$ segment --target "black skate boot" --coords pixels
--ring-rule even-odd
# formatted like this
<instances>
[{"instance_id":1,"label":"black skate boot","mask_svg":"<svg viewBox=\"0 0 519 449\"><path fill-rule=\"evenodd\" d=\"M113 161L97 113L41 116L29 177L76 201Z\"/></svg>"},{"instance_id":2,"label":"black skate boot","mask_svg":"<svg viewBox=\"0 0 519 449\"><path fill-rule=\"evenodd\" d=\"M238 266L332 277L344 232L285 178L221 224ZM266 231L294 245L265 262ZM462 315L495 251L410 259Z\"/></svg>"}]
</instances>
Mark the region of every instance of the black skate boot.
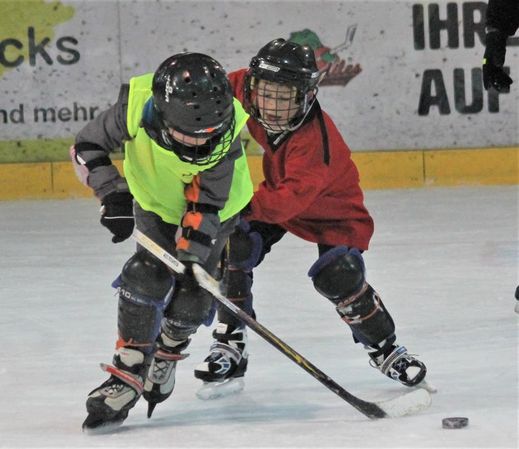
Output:
<instances>
[{"instance_id":1,"label":"black skate boot","mask_svg":"<svg viewBox=\"0 0 519 449\"><path fill-rule=\"evenodd\" d=\"M186 358L190 354L181 354L180 352L188 346L190 340L177 341L171 339L163 333L158 337L158 346L148 370L144 385L143 397L148 403L148 409L147 416L150 418L156 405L157 404L166 400L172 394L175 384L175 375L177 362Z\"/></svg>"},{"instance_id":2,"label":"black skate boot","mask_svg":"<svg viewBox=\"0 0 519 449\"><path fill-rule=\"evenodd\" d=\"M425 365L410 354L404 346L392 345L386 353L381 355L380 350L369 353L371 359L370 363L388 377L401 383L406 386L413 387L421 383L424 379L427 371Z\"/></svg>"},{"instance_id":3,"label":"black skate boot","mask_svg":"<svg viewBox=\"0 0 519 449\"><path fill-rule=\"evenodd\" d=\"M247 339L246 328L239 328L219 322L213 333L215 340L210 349L210 353L203 363L199 364L194 371L195 377L204 381L204 384L196 395L201 399L211 399L239 392L244 388L243 377L246 371L248 362Z\"/></svg>"},{"instance_id":4,"label":"black skate boot","mask_svg":"<svg viewBox=\"0 0 519 449\"><path fill-rule=\"evenodd\" d=\"M86 404L88 415L82 426L84 431L107 431L122 424L127 417L129 411L137 402L143 392L143 377L146 367L144 354L138 350L122 347L117 350L113 360L114 366L101 364L101 368L112 376L89 394Z\"/></svg>"}]
</instances>

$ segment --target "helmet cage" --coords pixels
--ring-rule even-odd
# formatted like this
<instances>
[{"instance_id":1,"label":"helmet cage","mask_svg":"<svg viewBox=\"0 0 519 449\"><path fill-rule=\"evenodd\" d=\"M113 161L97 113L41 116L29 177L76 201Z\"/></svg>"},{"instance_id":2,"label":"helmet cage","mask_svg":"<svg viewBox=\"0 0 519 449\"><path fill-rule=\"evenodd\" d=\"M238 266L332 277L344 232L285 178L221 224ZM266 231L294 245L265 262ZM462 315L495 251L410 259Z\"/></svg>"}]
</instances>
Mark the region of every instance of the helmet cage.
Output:
<instances>
[{"instance_id":1,"label":"helmet cage","mask_svg":"<svg viewBox=\"0 0 519 449\"><path fill-rule=\"evenodd\" d=\"M160 141L154 140L160 145L176 154L177 157L184 162L201 166L209 165L217 162L224 158L233 141L235 126L235 120L233 115L230 123L220 127L215 132L203 132L197 133L187 132L177 127L170 126L161 120ZM209 139L202 144L194 145L187 143L187 139L178 136L174 138L170 133L170 128L187 137Z\"/></svg>"},{"instance_id":2,"label":"helmet cage","mask_svg":"<svg viewBox=\"0 0 519 449\"><path fill-rule=\"evenodd\" d=\"M245 78L244 89L245 108L250 115L261 123L263 127L270 131L279 133L288 130L292 130L300 126L315 100L318 90L318 84L321 78L321 74L316 66L312 68L310 63L305 67L291 63L279 54L271 54L273 43L280 42L285 45L283 40L278 40L270 43L259 52L258 56L252 58ZM287 98L287 86L295 90L295 94ZM261 80L265 81L269 89L259 89ZM271 106L266 107L267 102L258 100L265 96L272 100L267 103Z\"/></svg>"},{"instance_id":3,"label":"helmet cage","mask_svg":"<svg viewBox=\"0 0 519 449\"><path fill-rule=\"evenodd\" d=\"M286 77L270 75L261 70L250 68L245 76L244 91L244 106L248 113L262 125L266 130L276 133L296 129L302 123L315 101L318 89L317 80L312 84L304 80L295 80L294 76Z\"/></svg>"},{"instance_id":4,"label":"helmet cage","mask_svg":"<svg viewBox=\"0 0 519 449\"><path fill-rule=\"evenodd\" d=\"M174 120L169 120L156 105L156 102L152 99L153 102L154 112L161 125L164 129L174 129L174 130L191 137L212 138L213 136L223 134L230 127L234 117L234 109L232 106L232 114L216 125L205 128L197 129L186 129L176 124Z\"/></svg>"}]
</instances>

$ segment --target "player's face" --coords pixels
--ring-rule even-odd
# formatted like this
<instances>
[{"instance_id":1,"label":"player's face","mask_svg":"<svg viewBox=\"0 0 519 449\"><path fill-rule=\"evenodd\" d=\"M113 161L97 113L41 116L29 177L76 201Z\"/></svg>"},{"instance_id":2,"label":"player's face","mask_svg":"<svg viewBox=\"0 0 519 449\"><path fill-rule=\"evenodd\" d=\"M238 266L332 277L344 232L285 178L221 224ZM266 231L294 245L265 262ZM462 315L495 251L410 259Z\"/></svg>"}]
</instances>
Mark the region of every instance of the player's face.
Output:
<instances>
[{"instance_id":1,"label":"player's face","mask_svg":"<svg viewBox=\"0 0 519 449\"><path fill-rule=\"evenodd\" d=\"M208 138L196 137L189 136L182 133L172 128L168 128L168 132L173 139L187 146L193 147L202 145L207 142Z\"/></svg>"},{"instance_id":2,"label":"player's face","mask_svg":"<svg viewBox=\"0 0 519 449\"><path fill-rule=\"evenodd\" d=\"M286 129L291 119L299 112L299 106L296 100L297 92L295 87L286 85L263 80L258 80L255 92L255 99L257 108L260 115L261 119L269 129L280 132Z\"/></svg>"}]
</instances>

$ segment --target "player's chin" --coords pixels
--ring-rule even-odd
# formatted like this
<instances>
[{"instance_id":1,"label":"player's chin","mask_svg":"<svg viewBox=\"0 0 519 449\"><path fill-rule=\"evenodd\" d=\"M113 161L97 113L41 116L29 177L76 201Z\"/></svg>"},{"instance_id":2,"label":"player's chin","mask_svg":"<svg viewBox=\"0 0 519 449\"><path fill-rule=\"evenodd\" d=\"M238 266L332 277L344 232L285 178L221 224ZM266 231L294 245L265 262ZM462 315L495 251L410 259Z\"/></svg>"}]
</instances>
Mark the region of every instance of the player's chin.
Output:
<instances>
[{"instance_id":1,"label":"player's chin","mask_svg":"<svg viewBox=\"0 0 519 449\"><path fill-rule=\"evenodd\" d=\"M264 119L263 121L266 126L271 130L275 132L281 132L285 130L289 124L285 123L281 123L277 120L272 120Z\"/></svg>"}]
</instances>

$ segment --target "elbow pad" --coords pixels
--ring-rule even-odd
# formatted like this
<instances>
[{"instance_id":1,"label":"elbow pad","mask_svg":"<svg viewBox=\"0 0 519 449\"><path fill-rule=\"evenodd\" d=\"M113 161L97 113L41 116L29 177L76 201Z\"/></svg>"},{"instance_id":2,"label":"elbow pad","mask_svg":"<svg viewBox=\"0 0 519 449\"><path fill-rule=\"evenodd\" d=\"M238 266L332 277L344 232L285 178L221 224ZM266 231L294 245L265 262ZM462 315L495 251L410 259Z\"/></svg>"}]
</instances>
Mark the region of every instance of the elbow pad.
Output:
<instances>
[{"instance_id":1,"label":"elbow pad","mask_svg":"<svg viewBox=\"0 0 519 449\"><path fill-rule=\"evenodd\" d=\"M90 143L79 143L69 148L69 154L72 161L75 172L80 182L88 187L88 176L96 167L113 165L111 159L107 156L105 151L98 145Z\"/></svg>"}]
</instances>

